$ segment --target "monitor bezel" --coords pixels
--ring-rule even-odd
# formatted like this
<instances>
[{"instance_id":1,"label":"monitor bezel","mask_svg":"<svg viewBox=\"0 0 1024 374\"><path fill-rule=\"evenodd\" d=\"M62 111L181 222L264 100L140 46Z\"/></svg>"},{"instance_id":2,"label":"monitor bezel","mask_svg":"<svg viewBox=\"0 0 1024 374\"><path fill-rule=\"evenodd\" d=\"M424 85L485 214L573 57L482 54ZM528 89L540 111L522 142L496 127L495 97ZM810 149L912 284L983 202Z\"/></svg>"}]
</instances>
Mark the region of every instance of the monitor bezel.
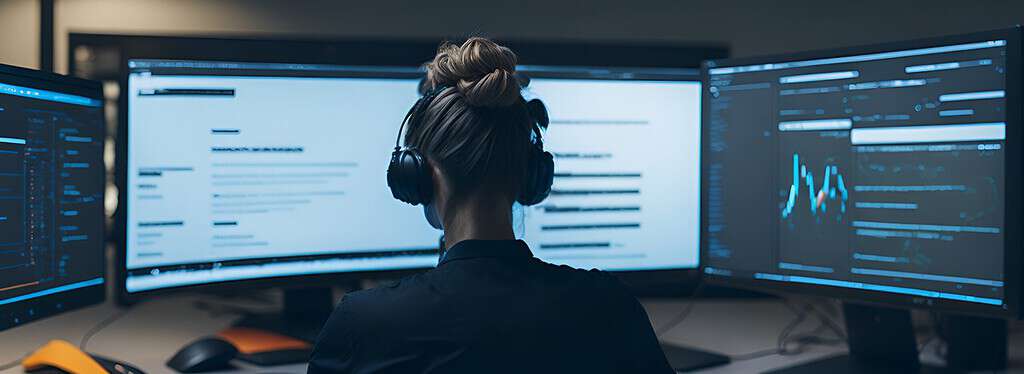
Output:
<instances>
[{"instance_id":1,"label":"monitor bezel","mask_svg":"<svg viewBox=\"0 0 1024 374\"><path fill-rule=\"evenodd\" d=\"M72 39L119 43L123 48L120 58L121 70L118 76L121 92L127 92L128 61L142 59L165 59L272 63L277 62L363 66L420 66L434 56L439 40L347 40L339 41L242 38L77 34ZM504 43L519 53L520 63L527 65L574 66L613 67L642 68L674 68L695 69L695 81L699 81L695 56L726 57L729 49L721 45L648 44L644 45L583 42L542 42L514 40ZM126 289L127 272L126 259L126 213L122 202L115 212L112 237L115 244L114 275L116 301L123 305L133 304L153 296L189 291L207 292L278 287L309 287L343 285L366 279L391 279L421 272L431 267L393 270L344 272L266 277L179 286L132 292ZM688 288L699 280L698 267L684 268L613 272L637 295L670 293L677 289ZM118 187L119 202L127 201L126 144L128 114L127 95L121 94L118 101L118 121L115 164L115 182ZM663 61L679 61L674 67ZM289 49L294 50L292 54L281 53Z\"/></svg>"},{"instance_id":2,"label":"monitor bezel","mask_svg":"<svg viewBox=\"0 0 1024 374\"><path fill-rule=\"evenodd\" d=\"M107 274L106 240L95 255L102 265L100 272L94 275L103 279L103 283L30 299L6 305L0 306L0 312L5 320L0 320L0 331L18 327L31 322L104 302L106 298ZM8 65L0 64L0 79L5 83L77 95L104 101L101 82ZM8 312L31 311L31 313L19 313L18 321L6 320ZM101 135L106 138L106 120L104 115L101 124ZM98 175L102 185L106 185L106 170ZM107 230L105 217L102 218L102 236ZM105 204L105 200L99 203Z\"/></svg>"},{"instance_id":3,"label":"monitor bezel","mask_svg":"<svg viewBox=\"0 0 1024 374\"><path fill-rule=\"evenodd\" d=\"M1022 126L1021 96L1022 92L1021 41L1021 26L1011 28L861 46L766 56L705 61L701 71L705 89L702 95L702 123L710 121L710 93L706 88L709 81L708 68L787 62L911 49L996 39L1007 39L1006 96L1006 141L1009 145L1005 152L1005 193L1004 240L1004 305L1000 306L840 287L742 278L706 273L705 269L708 265L708 238L706 234L708 223L707 193L708 149L702 149L701 198L701 277L710 284L784 294L804 294L836 298L845 301L915 309L922 308L956 313L1004 318L1021 318L1021 256L1019 249L1023 243L1020 230L1012 229L1021 223L1021 197L1008 191L1019 191L1021 184ZM704 125L702 136L704 144L710 139Z\"/></svg>"}]
</instances>

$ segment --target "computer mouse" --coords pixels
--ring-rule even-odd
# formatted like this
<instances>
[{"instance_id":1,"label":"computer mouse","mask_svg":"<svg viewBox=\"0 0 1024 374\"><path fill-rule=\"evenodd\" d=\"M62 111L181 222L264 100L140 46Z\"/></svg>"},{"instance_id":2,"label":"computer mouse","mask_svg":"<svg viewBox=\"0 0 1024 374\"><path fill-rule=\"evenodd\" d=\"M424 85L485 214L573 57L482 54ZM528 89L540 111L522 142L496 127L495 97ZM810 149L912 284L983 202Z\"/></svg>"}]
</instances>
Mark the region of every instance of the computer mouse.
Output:
<instances>
[{"instance_id":1,"label":"computer mouse","mask_svg":"<svg viewBox=\"0 0 1024 374\"><path fill-rule=\"evenodd\" d=\"M108 373L115 374L145 374L143 371L124 362L117 361L103 356L92 354L91 357L99 364L106 369Z\"/></svg>"},{"instance_id":2,"label":"computer mouse","mask_svg":"<svg viewBox=\"0 0 1024 374\"><path fill-rule=\"evenodd\" d=\"M95 355L89 355L89 357L109 374L146 374L143 371L126 363ZM57 366L42 365L26 370L26 373L33 374L73 374L77 372L74 368L63 369Z\"/></svg>"},{"instance_id":3,"label":"computer mouse","mask_svg":"<svg viewBox=\"0 0 1024 374\"><path fill-rule=\"evenodd\" d=\"M84 352L68 342L60 340L55 340L48 343L25 358L22 362L22 366L27 373L36 374L98 373L121 374L145 374L142 370L123 362L119 362L109 358Z\"/></svg>"},{"instance_id":4,"label":"computer mouse","mask_svg":"<svg viewBox=\"0 0 1024 374\"><path fill-rule=\"evenodd\" d=\"M165 363L168 367L180 372L189 373L194 373L225 369L230 367L229 363L238 355L238 349L233 345L225 340L214 337L207 337L195 341L187 345L181 349L170 359Z\"/></svg>"}]
</instances>

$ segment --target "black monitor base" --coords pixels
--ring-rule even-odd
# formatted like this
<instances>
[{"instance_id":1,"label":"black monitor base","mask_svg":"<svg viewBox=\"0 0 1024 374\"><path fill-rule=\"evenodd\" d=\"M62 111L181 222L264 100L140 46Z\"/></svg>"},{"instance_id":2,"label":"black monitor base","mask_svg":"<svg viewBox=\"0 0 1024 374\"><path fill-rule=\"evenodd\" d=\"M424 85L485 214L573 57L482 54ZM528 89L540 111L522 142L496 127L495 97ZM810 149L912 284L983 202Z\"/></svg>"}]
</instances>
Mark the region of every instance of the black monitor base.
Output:
<instances>
[{"instance_id":1,"label":"black monitor base","mask_svg":"<svg viewBox=\"0 0 1024 374\"><path fill-rule=\"evenodd\" d=\"M334 308L334 301L332 289L327 287L285 290L281 313L251 315L244 317L227 330L221 336L229 335L241 341L231 343L240 346L238 359L262 366L268 366L307 362L313 346L321 330ZM244 346L267 347L261 350L244 350ZM254 330L257 334L248 333L245 329Z\"/></svg>"},{"instance_id":2,"label":"black monitor base","mask_svg":"<svg viewBox=\"0 0 1024 374\"><path fill-rule=\"evenodd\" d=\"M712 352L681 346L661 342L661 347L671 367L677 371L693 371L723 365L730 363L730 357Z\"/></svg>"},{"instance_id":3,"label":"black monitor base","mask_svg":"<svg viewBox=\"0 0 1024 374\"><path fill-rule=\"evenodd\" d=\"M769 372L777 374L794 374L817 373L842 374L937 373L953 373L965 371L1005 369L1007 360L1006 353L1006 321L949 315L943 327L950 350L947 356L948 368L929 367L921 364L918 358L919 353L909 310L849 304L844 303L843 308L850 353Z\"/></svg>"},{"instance_id":4,"label":"black monitor base","mask_svg":"<svg viewBox=\"0 0 1024 374\"><path fill-rule=\"evenodd\" d=\"M1008 353L1008 322L1005 320L957 315L944 315L941 322L941 331L948 343L947 347L946 362L949 367L975 371L999 371L1007 369Z\"/></svg>"},{"instance_id":5,"label":"black monitor base","mask_svg":"<svg viewBox=\"0 0 1024 374\"><path fill-rule=\"evenodd\" d=\"M315 342L317 336L333 310L334 306L333 292L331 288L309 288L284 290L282 310L278 313L249 315L234 324L235 327L242 327L253 328L290 337L309 342Z\"/></svg>"}]
</instances>

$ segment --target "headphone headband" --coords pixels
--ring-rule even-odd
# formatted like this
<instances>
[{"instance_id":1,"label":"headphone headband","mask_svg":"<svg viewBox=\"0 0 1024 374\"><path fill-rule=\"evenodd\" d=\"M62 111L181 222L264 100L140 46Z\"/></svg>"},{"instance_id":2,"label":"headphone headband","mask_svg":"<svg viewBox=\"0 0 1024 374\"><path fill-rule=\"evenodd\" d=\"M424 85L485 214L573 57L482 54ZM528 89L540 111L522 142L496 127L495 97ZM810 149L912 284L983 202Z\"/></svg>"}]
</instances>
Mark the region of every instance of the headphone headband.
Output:
<instances>
[{"instance_id":1,"label":"headphone headband","mask_svg":"<svg viewBox=\"0 0 1024 374\"><path fill-rule=\"evenodd\" d=\"M440 85L430 89L416 102L403 119L398 132L387 175L388 183L394 198L413 205L430 203L433 193L432 175L423 154L415 148L402 148L401 141L406 124L412 121L419 121L423 113L437 97L452 85ZM553 179L553 155L543 150L543 129L547 128L549 120L545 106L539 99L526 100L520 97L519 104L530 122L533 149L529 154L527 170L517 201L524 205L532 205L540 202L549 194Z\"/></svg>"},{"instance_id":2,"label":"headphone headband","mask_svg":"<svg viewBox=\"0 0 1024 374\"><path fill-rule=\"evenodd\" d=\"M452 87L448 85L439 85L425 92L423 96L419 99L407 113L402 122L396 138L395 146L395 150L401 149L400 143L403 133L405 125L411 120L413 116L418 116L422 110L423 110L442 92L446 89Z\"/></svg>"}]
</instances>

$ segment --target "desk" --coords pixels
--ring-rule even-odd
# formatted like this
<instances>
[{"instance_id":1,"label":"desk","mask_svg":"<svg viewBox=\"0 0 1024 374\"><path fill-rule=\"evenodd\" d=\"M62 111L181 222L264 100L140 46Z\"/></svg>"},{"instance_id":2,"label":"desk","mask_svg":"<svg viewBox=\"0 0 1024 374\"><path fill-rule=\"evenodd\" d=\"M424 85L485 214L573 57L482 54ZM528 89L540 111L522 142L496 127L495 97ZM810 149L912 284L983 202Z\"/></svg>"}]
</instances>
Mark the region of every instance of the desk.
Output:
<instances>
[{"instance_id":1,"label":"desk","mask_svg":"<svg viewBox=\"0 0 1024 374\"><path fill-rule=\"evenodd\" d=\"M184 344L229 326L238 316L230 314L215 315L194 305L197 301L220 302L209 295L181 295L157 299L135 306L121 318L94 336L87 347L91 352L127 361L150 373L170 373L163 363ZM731 355L747 353L773 347L780 330L793 319L793 313L777 300L728 300L724 301L699 301L685 321L662 336L664 340ZM0 362L6 363L52 339L64 339L76 344L85 333L98 322L116 313L117 308L109 303L68 313L0 333ZM813 346L797 356L768 356L705 370L700 373L754 373L836 354L846 350L841 346ZM686 305L684 300L661 299L657 300L642 300L655 327L670 320ZM1011 335L1010 349L1012 372L1024 372L1024 336ZM305 364L268 368L261 368L240 363L234 372L268 373L305 373ZM19 373L19 367L4 373Z\"/></svg>"}]
</instances>

